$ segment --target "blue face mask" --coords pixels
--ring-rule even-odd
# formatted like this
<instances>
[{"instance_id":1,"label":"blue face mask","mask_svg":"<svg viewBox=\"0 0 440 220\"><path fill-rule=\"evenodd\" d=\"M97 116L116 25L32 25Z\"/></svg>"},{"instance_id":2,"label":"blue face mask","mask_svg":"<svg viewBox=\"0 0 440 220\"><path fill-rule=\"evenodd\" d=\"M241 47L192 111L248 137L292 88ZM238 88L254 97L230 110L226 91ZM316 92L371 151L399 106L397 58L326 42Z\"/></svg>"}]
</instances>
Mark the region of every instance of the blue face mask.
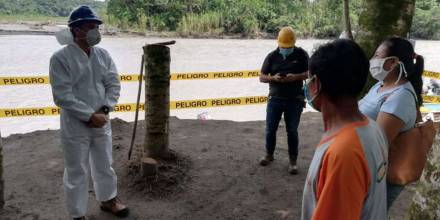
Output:
<instances>
[{"instance_id":1,"label":"blue face mask","mask_svg":"<svg viewBox=\"0 0 440 220\"><path fill-rule=\"evenodd\" d=\"M320 109L318 107L314 106L313 101L318 97L319 93L313 96L313 98L311 94L310 93L309 89L309 85L315 78L316 80L316 76L315 75L308 79L307 79L304 85L304 94L306 98L309 105L314 109L319 112L320 112Z\"/></svg>"},{"instance_id":2,"label":"blue face mask","mask_svg":"<svg viewBox=\"0 0 440 220\"><path fill-rule=\"evenodd\" d=\"M279 48L279 52L283 57L285 59L292 53L293 53L294 48L293 47L291 48Z\"/></svg>"}]
</instances>

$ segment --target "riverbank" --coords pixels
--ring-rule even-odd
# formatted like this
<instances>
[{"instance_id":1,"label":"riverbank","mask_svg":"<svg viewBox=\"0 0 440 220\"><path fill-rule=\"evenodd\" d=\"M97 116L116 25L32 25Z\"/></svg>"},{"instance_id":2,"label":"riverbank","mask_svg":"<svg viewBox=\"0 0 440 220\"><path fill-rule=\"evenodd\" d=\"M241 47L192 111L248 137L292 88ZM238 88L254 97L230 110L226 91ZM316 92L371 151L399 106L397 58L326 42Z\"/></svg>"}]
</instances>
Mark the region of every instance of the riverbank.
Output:
<instances>
[{"instance_id":1,"label":"riverbank","mask_svg":"<svg viewBox=\"0 0 440 220\"><path fill-rule=\"evenodd\" d=\"M135 37L158 38L177 38L200 39L276 39L276 34L261 32L253 35L235 34L222 34L211 32L213 33L190 33L168 32L165 31L161 32L146 31L130 30L123 30L112 26L102 25L100 28L101 34L105 36L122 37ZM65 20L54 21L50 20L36 21L18 21L14 22L12 21L6 22L0 19L0 35L53 35L62 29L67 27ZM297 37L301 39L314 39L316 38L304 37L298 35ZM435 39L415 39L418 40L435 41ZM339 36L327 37L330 38L335 38Z\"/></svg>"},{"instance_id":2,"label":"riverbank","mask_svg":"<svg viewBox=\"0 0 440 220\"><path fill-rule=\"evenodd\" d=\"M132 208L132 215L127 219L156 219L160 220L181 219L285 219L293 220L300 218L302 193L307 171L316 146L323 130L320 113L304 113L299 128L300 142L299 175L293 176L286 173L288 163L285 128L284 123L280 124L276 161L268 167L261 167L256 164L263 153L264 121L254 121L250 122L183 120L174 117L170 118L170 148L189 160L189 168L186 174L187 180L180 185L177 193L166 196L152 196L133 187L129 173L127 154L133 124L117 119L112 120L114 144L113 142L114 166L119 178L119 196ZM0 218L6 220L25 219L67 219L62 184L63 162L58 130L53 131L38 131L26 134L12 135L4 140L4 156L6 209L0 214ZM392 219L403 219L413 194L406 189L395 204L391 212ZM92 190L89 201L89 219L98 220L109 220L116 219L100 211ZM136 145L141 145L145 126L144 121L140 121Z\"/></svg>"},{"instance_id":3,"label":"riverbank","mask_svg":"<svg viewBox=\"0 0 440 220\"><path fill-rule=\"evenodd\" d=\"M163 38L182 38L205 39L276 39L275 35L267 33L260 33L250 36L239 34L231 34L207 33L190 33L185 34L177 32L156 32L148 31L128 30L124 30L108 25L103 25L100 29L102 34L107 36L128 37L132 36L136 37ZM54 20L49 19L51 18L36 20L18 20L14 21L9 19L0 19L0 35L53 35L60 30L67 27L65 21L58 18ZM66 20L68 18L62 18Z\"/></svg>"}]
</instances>

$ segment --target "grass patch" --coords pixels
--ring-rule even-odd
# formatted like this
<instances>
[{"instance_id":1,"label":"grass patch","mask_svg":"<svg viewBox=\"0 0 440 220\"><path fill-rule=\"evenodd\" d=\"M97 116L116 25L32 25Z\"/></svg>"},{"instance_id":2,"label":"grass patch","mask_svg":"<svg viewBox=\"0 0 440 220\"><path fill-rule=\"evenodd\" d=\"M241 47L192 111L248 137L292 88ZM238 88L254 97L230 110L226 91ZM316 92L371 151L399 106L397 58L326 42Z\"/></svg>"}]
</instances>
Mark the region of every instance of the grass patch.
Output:
<instances>
[{"instance_id":1,"label":"grass patch","mask_svg":"<svg viewBox=\"0 0 440 220\"><path fill-rule=\"evenodd\" d=\"M177 32L183 35L206 34L211 34L217 35L223 33L223 27L222 29L223 21L222 14L218 12L209 12L202 14L190 14L184 15L177 28Z\"/></svg>"}]
</instances>

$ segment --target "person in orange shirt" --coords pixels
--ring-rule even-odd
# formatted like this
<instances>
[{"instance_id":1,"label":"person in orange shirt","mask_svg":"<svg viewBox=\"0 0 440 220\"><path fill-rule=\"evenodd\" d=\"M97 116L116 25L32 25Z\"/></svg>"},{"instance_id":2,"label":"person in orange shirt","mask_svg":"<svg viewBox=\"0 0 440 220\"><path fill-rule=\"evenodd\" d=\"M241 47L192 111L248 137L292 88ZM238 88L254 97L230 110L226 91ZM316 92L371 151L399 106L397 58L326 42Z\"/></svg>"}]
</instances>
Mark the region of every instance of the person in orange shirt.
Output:
<instances>
[{"instance_id":1,"label":"person in orange shirt","mask_svg":"<svg viewBox=\"0 0 440 220\"><path fill-rule=\"evenodd\" d=\"M324 133L310 165L303 193L302 220L315 219L326 219L349 220L359 219L366 220L378 220L387 219L386 186L387 142L383 133L375 122L362 114L359 110L357 98L364 87L369 71L369 61L363 51L355 42L348 40L337 40L319 47L310 59L309 68L309 78L304 86L306 98L311 106L322 113L324 125Z\"/></svg>"}]
</instances>

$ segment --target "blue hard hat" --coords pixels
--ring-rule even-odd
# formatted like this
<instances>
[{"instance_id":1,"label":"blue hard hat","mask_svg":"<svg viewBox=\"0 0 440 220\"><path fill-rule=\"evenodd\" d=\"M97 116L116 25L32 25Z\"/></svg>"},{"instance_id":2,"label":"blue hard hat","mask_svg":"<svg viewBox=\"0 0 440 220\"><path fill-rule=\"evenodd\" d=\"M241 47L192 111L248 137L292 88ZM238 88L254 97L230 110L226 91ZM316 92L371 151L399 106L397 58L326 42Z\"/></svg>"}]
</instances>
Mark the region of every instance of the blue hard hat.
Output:
<instances>
[{"instance_id":1,"label":"blue hard hat","mask_svg":"<svg viewBox=\"0 0 440 220\"><path fill-rule=\"evenodd\" d=\"M68 24L69 27L71 27L79 22L84 23L82 22L89 21L95 21L99 24L100 24L104 23L102 21L92 9L88 6L86 6L82 5L74 9L71 13L69 17Z\"/></svg>"}]
</instances>

